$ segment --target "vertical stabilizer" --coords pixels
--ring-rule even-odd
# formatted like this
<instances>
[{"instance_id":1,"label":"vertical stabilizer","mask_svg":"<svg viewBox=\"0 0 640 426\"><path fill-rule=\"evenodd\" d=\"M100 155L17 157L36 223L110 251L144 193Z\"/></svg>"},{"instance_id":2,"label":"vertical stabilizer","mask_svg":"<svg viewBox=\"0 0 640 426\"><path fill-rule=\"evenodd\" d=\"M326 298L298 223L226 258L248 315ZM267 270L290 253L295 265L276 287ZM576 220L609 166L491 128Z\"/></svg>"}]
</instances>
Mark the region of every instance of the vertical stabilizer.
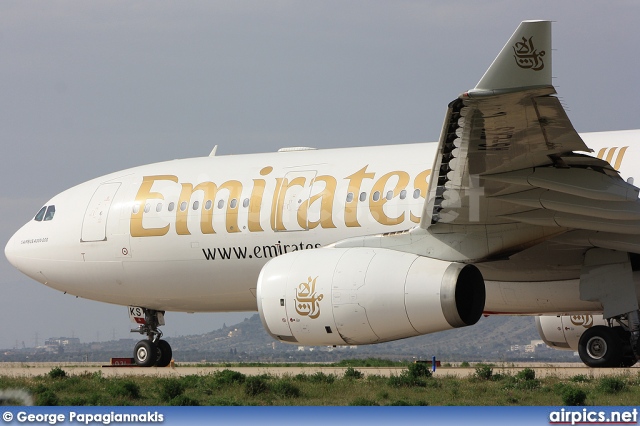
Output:
<instances>
[{"instance_id":1,"label":"vertical stabilizer","mask_svg":"<svg viewBox=\"0 0 640 426\"><path fill-rule=\"evenodd\" d=\"M518 88L537 86L551 86L552 69L551 32L551 21L523 21L516 30L484 75L470 94L488 92L503 92Z\"/></svg>"}]
</instances>

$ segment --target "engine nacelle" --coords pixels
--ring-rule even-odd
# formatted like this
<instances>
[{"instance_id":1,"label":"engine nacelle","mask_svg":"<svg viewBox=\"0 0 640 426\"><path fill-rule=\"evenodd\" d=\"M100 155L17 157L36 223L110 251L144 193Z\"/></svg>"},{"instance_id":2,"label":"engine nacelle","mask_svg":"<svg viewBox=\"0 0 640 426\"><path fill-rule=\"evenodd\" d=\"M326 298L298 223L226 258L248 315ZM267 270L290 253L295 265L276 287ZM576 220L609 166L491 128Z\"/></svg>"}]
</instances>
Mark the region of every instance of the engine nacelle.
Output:
<instances>
[{"instance_id":1,"label":"engine nacelle","mask_svg":"<svg viewBox=\"0 0 640 426\"><path fill-rule=\"evenodd\" d=\"M580 338L585 331L595 325L608 325L601 315L575 315L571 316L539 316L535 319L538 332L542 340L549 346L555 349L578 351L578 345Z\"/></svg>"},{"instance_id":2,"label":"engine nacelle","mask_svg":"<svg viewBox=\"0 0 640 426\"><path fill-rule=\"evenodd\" d=\"M304 345L355 345L379 343L475 324L481 318L485 301L485 287L482 275L475 266L443 261L381 248L326 248L290 253L270 260L263 268L258 279L257 290L258 308L263 325L272 336L280 341Z\"/></svg>"}]
</instances>

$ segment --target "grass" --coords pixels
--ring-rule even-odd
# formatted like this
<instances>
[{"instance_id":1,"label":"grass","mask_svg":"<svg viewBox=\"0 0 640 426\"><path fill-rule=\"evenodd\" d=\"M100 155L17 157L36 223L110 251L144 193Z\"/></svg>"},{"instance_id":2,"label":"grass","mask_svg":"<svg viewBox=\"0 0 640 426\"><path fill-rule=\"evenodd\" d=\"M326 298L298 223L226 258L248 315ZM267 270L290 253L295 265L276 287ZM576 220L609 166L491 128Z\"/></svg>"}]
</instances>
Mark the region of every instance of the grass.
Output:
<instances>
[{"instance_id":1,"label":"grass","mask_svg":"<svg viewBox=\"0 0 640 426\"><path fill-rule=\"evenodd\" d=\"M533 370L525 369L515 374L497 374L483 365L474 375L464 378L449 376L432 376L429 370L421 366L408 366L396 376L388 377L373 375L365 377L353 366L348 369L349 373L341 376L319 373L279 377L268 375L250 376L228 369L205 375L191 375L171 378L136 376L105 378L100 373L69 375L59 368L55 372L33 377L18 377L0 376L0 389L22 389L31 394L37 405L226 405L319 405L328 406L351 405L430 405L526 405L547 406L570 405L636 405L640 397L640 376L616 376L590 380L583 377L562 380L555 377L537 379Z\"/></svg>"}]
</instances>

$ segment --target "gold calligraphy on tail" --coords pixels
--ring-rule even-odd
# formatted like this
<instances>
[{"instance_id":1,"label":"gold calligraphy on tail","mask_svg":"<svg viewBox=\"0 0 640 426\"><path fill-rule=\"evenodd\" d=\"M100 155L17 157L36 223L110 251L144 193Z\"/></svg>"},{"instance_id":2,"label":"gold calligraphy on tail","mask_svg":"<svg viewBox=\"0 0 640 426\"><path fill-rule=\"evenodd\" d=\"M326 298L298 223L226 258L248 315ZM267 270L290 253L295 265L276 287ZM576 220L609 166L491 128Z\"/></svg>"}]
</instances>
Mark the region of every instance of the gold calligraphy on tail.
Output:
<instances>
[{"instance_id":1,"label":"gold calligraphy on tail","mask_svg":"<svg viewBox=\"0 0 640 426\"><path fill-rule=\"evenodd\" d=\"M307 282L300 283L296 291L296 300L295 309L298 314L302 316L307 316L312 319L318 318L320 314L320 303L325 295L316 293L316 281L318 277L314 278L308 277Z\"/></svg>"},{"instance_id":2,"label":"gold calligraphy on tail","mask_svg":"<svg viewBox=\"0 0 640 426\"><path fill-rule=\"evenodd\" d=\"M528 39L522 36L522 41L516 42L514 46L512 46L516 63L520 68L529 69L536 71L541 71L544 67L544 63L542 58L545 56L545 51L538 52L534 46L532 36Z\"/></svg>"}]
</instances>

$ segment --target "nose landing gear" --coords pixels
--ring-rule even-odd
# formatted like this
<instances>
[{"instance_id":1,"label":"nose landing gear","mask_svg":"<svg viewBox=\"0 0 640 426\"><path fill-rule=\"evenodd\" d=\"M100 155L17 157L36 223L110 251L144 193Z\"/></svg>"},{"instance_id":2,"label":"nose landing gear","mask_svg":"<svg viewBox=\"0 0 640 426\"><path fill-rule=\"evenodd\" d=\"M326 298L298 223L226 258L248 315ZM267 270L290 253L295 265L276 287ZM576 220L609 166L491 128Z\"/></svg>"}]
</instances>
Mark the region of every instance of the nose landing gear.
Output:
<instances>
[{"instance_id":1,"label":"nose landing gear","mask_svg":"<svg viewBox=\"0 0 640 426\"><path fill-rule=\"evenodd\" d=\"M136 332L147 336L147 338L138 342L135 346L133 357L136 364L142 367L152 367L150 366L164 367L170 364L172 357L172 349L168 342L161 339L162 333L158 327L164 324L164 312L138 307L129 307L130 318L139 325L137 329L132 329L131 332Z\"/></svg>"}]
</instances>

